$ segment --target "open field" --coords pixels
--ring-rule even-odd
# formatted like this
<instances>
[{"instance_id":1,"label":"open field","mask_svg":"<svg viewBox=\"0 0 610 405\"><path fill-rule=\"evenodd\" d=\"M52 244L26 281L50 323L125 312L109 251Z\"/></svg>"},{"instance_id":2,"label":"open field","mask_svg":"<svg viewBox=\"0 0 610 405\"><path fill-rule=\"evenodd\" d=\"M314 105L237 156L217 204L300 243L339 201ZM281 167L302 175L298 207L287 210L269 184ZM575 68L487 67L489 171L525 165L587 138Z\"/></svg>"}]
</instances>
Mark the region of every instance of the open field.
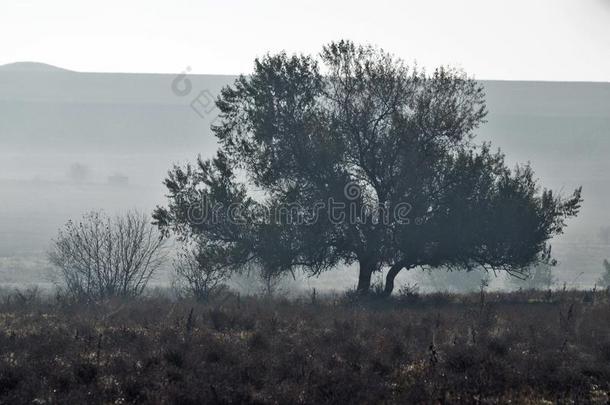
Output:
<instances>
[{"instance_id":1,"label":"open field","mask_svg":"<svg viewBox=\"0 0 610 405\"><path fill-rule=\"evenodd\" d=\"M579 403L607 403L610 397L610 298L608 292L553 291L457 295L439 294L431 295L401 294L391 300L353 298L350 294L334 297L305 297L293 300L240 297L231 293L208 303L175 301L159 296L133 301L113 301L95 305L73 304L58 298L43 298L28 292L3 296L0 306L0 403L391 403Z\"/></svg>"}]
</instances>

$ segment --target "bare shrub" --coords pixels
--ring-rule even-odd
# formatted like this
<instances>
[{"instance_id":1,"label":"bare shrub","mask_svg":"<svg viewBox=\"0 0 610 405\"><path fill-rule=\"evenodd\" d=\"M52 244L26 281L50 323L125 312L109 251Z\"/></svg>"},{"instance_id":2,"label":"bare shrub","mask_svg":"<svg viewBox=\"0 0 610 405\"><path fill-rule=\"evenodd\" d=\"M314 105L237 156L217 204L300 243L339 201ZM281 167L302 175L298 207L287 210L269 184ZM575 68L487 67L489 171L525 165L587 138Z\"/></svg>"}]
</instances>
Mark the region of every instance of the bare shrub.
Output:
<instances>
[{"instance_id":1,"label":"bare shrub","mask_svg":"<svg viewBox=\"0 0 610 405\"><path fill-rule=\"evenodd\" d=\"M413 284L408 283L400 287L397 297L399 301L410 303L408 302L415 302L419 299L420 293L419 287L417 283Z\"/></svg>"},{"instance_id":2,"label":"bare shrub","mask_svg":"<svg viewBox=\"0 0 610 405\"><path fill-rule=\"evenodd\" d=\"M173 283L173 287L180 293L186 293L186 295L191 296L198 300L205 301L215 293L223 289L224 283L228 278L229 272L225 266L210 258L200 244L187 244L182 247L174 261L174 269L176 278Z\"/></svg>"},{"instance_id":3,"label":"bare shrub","mask_svg":"<svg viewBox=\"0 0 610 405\"><path fill-rule=\"evenodd\" d=\"M101 212L92 212L85 214L77 224L71 220L59 232L48 254L50 262L57 268L57 279L70 295L77 299L96 300L112 297L131 297L140 295L155 272L163 263L166 255L165 241L155 227L151 224L147 215L136 211L131 211L121 216L110 217Z\"/></svg>"}]
</instances>

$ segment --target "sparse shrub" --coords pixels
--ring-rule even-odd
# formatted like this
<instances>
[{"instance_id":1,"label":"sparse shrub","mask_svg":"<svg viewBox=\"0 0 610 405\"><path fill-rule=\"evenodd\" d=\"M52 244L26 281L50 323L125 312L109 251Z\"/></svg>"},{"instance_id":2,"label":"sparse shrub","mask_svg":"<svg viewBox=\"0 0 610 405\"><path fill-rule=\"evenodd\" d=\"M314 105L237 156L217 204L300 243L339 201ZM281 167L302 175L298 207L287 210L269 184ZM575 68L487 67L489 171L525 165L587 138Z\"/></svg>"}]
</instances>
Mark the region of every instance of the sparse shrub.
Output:
<instances>
[{"instance_id":1,"label":"sparse shrub","mask_svg":"<svg viewBox=\"0 0 610 405\"><path fill-rule=\"evenodd\" d=\"M416 302L419 298L419 288L418 284L412 284L408 283L408 284L403 285L399 288L397 298L400 301L409 303L412 302Z\"/></svg>"},{"instance_id":2,"label":"sparse shrub","mask_svg":"<svg viewBox=\"0 0 610 405\"><path fill-rule=\"evenodd\" d=\"M25 289L15 289L15 297L20 304L21 305L30 305L35 304L40 302L41 298L41 289L37 286L33 286Z\"/></svg>"},{"instance_id":3,"label":"sparse shrub","mask_svg":"<svg viewBox=\"0 0 610 405\"><path fill-rule=\"evenodd\" d=\"M164 240L155 227L151 225L147 216L136 211L131 211L122 216L110 217L101 212L92 212L83 216L77 224L71 220L59 232L57 238L53 241L48 260L59 270L55 274L58 282L74 299L97 300L112 297L133 297L141 294L156 270L163 264L165 257Z\"/></svg>"},{"instance_id":4,"label":"sparse shrub","mask_svg":"<svg viewBox=\"0 0 610 405\"><path fill-rule=\"evenodd\" d=\"M229 272L226 267L209 257L209 251L202 249L200 244L185 244L178 253L174 263L175 279L172 286L180 293L186 293L186 295L191 296L198 300L204 301L220 291L224 288L224 282L229 278Z\"/></svg>"}]
</instances>

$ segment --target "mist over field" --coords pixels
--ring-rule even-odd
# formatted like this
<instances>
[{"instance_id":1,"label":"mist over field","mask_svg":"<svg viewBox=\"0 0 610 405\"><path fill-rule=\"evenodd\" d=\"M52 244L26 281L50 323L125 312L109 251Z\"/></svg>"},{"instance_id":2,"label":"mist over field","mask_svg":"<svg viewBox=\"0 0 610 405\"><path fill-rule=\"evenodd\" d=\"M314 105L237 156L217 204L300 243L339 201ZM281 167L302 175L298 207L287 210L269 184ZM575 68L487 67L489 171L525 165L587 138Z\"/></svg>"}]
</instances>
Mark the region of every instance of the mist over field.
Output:
<instances>
[{"instance_id":1,"label":"mist over field","mask_svg":"<svg viewBox=\"0 0 610 405\"><path fill-rule=\"evenodd\" d=\"M57 231L67 220L94 209L102 209L110 213L136 208L148 212L164 202L165 191L162 181L173 163L193 162L199 153L205 158L215 154L216 144L209 127L218 114L212 100L224 86L232 83L235 77L212 75L79 73L34 62L0 66L0 286L47 282L44 273L48 268L45 253ZM610 222L607 206L610 199L610 107L610 83L484 81L488 110L487 123L478 130L477 142L491 141L494 148L502 148L510 165L530 161L543 186L567 193L582 184L584 202L577 218L570 220L565 234L551 241L553 252L559 263L555 271L558 285L565 283L573 287L592 287L602 271L602 261L610 255L609 241L603 230ZM323 275L320 280L308 279L307 285L322 288L344 288L353 286L354 269ZM417 269L400 275L403 281L411 280ZM501 285L505 280L502 274L493 284ZM167 276L161 273L157 282L167 282Z\"/></svg>"}]
</instances>

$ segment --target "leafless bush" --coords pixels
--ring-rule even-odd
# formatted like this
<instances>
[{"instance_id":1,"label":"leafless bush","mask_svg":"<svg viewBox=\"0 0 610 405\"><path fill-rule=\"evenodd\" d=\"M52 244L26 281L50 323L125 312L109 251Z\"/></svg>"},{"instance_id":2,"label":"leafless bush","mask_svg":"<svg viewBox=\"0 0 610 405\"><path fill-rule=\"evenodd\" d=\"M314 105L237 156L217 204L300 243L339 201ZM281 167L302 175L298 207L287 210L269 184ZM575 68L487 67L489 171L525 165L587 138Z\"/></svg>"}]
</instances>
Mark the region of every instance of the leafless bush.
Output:
<instances>
[{"instance_id":1,"label":"leafless bush","mask_svg":"<svg viewBox=\"0 0 610 405\"><path fill-rule=\"evenodd\" d=\"M174 263L175 279L173 283L174 288L180 293L184 293L197 299L202 301L206 300L212 295L222 289L223 283L227 280L229 273L226 267L214 260L210 260L203 249L197 244L190 244L182 247L178 253Z\"/></svg>"},{"instance_id":2,"label":"leafless bush","mask_svg":"<svg viewBox=\"0 0 610 405\"><path fill-rule=\"evenodd\" d=\"M398 300L404 302L416 302L419 298L420 292L419 287L417 283L413 284L408 283L402 286L401 286L398 292L397 297Z\"/></svg>"},{"instance_id":3,"label":"leafless bush","mask_svg":"<svg viewBox=\"0 0 610 405\"><path fill-rule=\"evenodd\" d=\"M86 213L78 224L70 220L59 232L57 237L53 242L49 254L49 260L57 269L58 280L70 295L77 299L97 300L115 296L131 297L140 295L155 272L163 263L166 255L164 240L145 214L135 211L131 211L121 216L110 217L101 212Z\"/></svg>"}]
</instances>

